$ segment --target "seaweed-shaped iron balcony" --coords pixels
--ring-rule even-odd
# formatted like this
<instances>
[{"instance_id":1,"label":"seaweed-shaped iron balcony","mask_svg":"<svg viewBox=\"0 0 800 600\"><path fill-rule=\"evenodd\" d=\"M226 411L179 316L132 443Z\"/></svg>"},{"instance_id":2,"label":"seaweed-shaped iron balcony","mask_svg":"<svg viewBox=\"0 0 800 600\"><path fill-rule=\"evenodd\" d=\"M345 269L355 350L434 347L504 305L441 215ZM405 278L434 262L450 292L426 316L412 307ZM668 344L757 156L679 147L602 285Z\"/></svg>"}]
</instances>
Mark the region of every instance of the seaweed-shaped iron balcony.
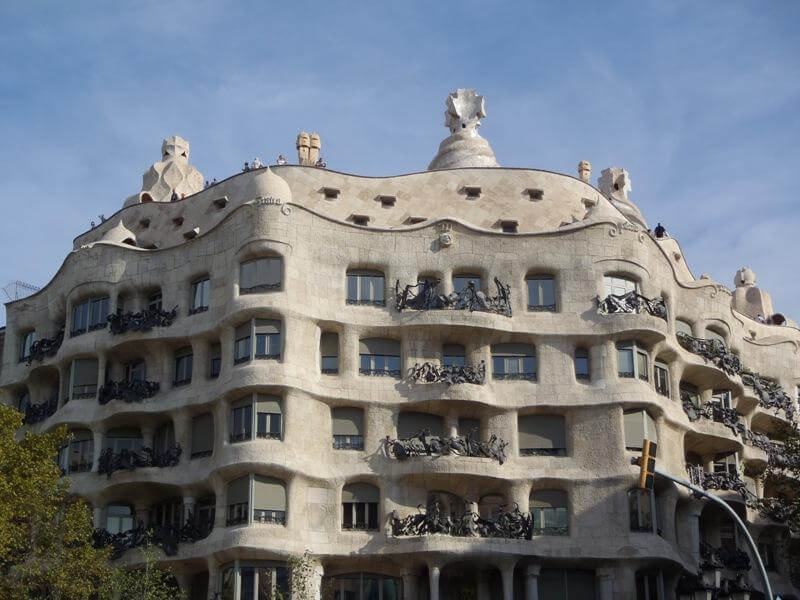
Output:
<instances>
[{"instance_id":1,"label":"seaweed-shaped iron balcony","mask_svg":"<svg viewBox=\"0 0 800 600\"><path fill-rule=\"evenodd\" d=\"M29 425L43 421L56 412L58 408L58 397L56 396L43 403L36 405L30 405L26 406L23 421L24 424Z\"/></svg>"},{"instance_id":2,"label":"seaweed-shaped iron balcony","mask_svg":"<svg viewBox=\"0 0 800 600\"><path fill-rule=\"evenodd\" d=\"M421 364L417 363L409 369L408 377L415 383L444 383L448 385L469 383L472 384L482 384L485 382L486 366L484 360L477 365L467 365L463 366L455 365L440 365L435 363L427 362Z\"/></svg>"},{"instance_id":3,"label":"seaweed-shaped iron balcony","mask_svg":"<svg viewBox=\"0 0 800 600\"><path fill-rule=\"evenodd\" d=\"M55 356L63 341L64 337L64 330L63 328L52 338L43 338L35 341L31 346L30 351L26 359L26 363L29 367L34 360L41 361L48 357Z\"/></svg>"},{"instance_id":4,"label":"seaweed-shaped iron balcony","mask_svg":"<svg viewBox=\"0 0 800 600\"><path fill-rule=\"evenodd\" d=\"M635 314L645 312L653 316L666 320L667 318L667 310L663 298L656 298L650 299L634 291L631 291L625 294L619 295L610 294L603 299L598 296L596 298L598 313L603 315L620 314Z\"/></svg>"},{"instance_id":5,"label":"seaweed-shaped iron balcony","mask_svg":"<svg viewBox=\"0 0 800 600\"><path fill-rule=\"evenodd\" d=\"M135 379L137 380L110 381L106 382L100 389L98 396L98 400L101 405L106 404L112 400L122 400L128 403L137 402L141 402L145 399L153 397L158 391L160 387L160 383Z\"/></svg>"},{"instance_id":6,"label":"seaweed-shaped iron balcony","mask_svg":"<svg viewBox=\"0 0 800 600\"><path fill-rule=\"evenodd\" d=\"M213 529L214 523L213 518L203 520L197 519L190 511L183 525L179 527L160 525L153 525L147 528L140 522L138 527L122 532L113 534L104 529L95 529L93 533L93 539L95 547L111 546L112 550L111 558L115 559L121 557L127 550L145 546L154 545L162 549L167 556L175 556L178 551L178 543L193 543L207 537Z\"/></svg>"},{"instance_id":7,"label":"seaweed-shaped iron balcony","mask_svg":"<svg viewBox=\"0 0 800 600\"><path fill-rule=\"evenodd\" d=\"M502 314L510 317L512 313L510 299L510 285L505 285L496 278L493 279L498 293L494 296L489 296L482 291L477 289L471 280L463 290L445 295L440 292L440 280L425 280L413 285L406 285L401 291L399 281L396 281L395 294L395 305L398 312L405 309L418 310L440 310L444 309L478 311Z\"/></svg>"},{"instance_id":8,"label":"seaweed-shaped iron balcony","mask_svg":"<svg viewBox=\"0 0 800 600\"><path fill-rule=\"evenodd\" d=\"M400 460L406 460L412 457L423 456L449 455L490 458L496 460L502 465L506 460L505 448L509 444L493 434L488 441L479 441L475 430L468 434L447 438L431 435L429 430L420 430L413 437L406 439L392 439L387 436L384 441L384 446L386 454Z\"/></svg>"},{"instance_id":9,"label":"seaweed-shaped iron balcony","mask_svg":"<svg viewBox=\"0 0 800 600\"><path fill-rule=\"evenodd\" d=\"M121 309L117 309L116 313L107 317L111 333L116 335L124 333L128 331L148 331L156 327L170 327L177 317L178 311L177 305L170 311L166 311L160 308L146 308L140 312L134 313L129 311L123 313Z\"/></svg>"},{"instance_id":10,"label":"seaweed-shaped iron balcony","mask_svg":"<svg viewBox=\"0 0 800 600\"><path fill-rule=\"evenodd\" d=\"M743 367L741 361L737 355L730 351L722 341L715 339L707 339L697 338L682 332L677 332L676 336L681 346L688 351L698 355L711 362L718 368L730 376L743 374Z\"/></svg>"},{"instance_id":11,"label":"seaweed-shaped iron balcony","mask_svg":"<svg viewBox=\"0 0 800 600\"><path fill-rule=\"evenodd\" d=\"M133 470L146 467L170 467L178 464L182 451L181 445L176 445L169 448L164 453L156 453L152 448L143 447L139 450L124 449L116 453L110 447L103 451L98 461L98 474L105 474L110 477L114 472L122 470Z\"/></svg>"},{"instance_id":12,"label":"seaweed-shaped iron balcony","mask_svg":"<svg viewBox=\"0 0 800 600\"><path fill-rule=\"evenodd\" d=\"M743 370L741 374L743 383L751 387L755 392L758 397L759 405L769 410L773 410L777 413L778 411L783 410L788 420L792 422L795 418L795 412L794 403L779 383L764 379L757 373Z\"/></svg>"}]
</instances>

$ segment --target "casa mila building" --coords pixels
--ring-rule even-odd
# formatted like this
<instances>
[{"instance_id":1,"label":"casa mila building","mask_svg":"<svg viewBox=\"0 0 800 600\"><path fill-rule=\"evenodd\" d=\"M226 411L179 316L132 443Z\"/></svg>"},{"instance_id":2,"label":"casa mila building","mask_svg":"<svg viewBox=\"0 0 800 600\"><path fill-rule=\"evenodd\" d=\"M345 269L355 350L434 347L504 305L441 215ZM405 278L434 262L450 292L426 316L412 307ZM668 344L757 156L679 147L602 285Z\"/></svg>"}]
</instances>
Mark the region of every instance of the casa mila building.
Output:
<instances>
[{"instance_id":1,"label":"casa mila building","mask_svg":"<svg viewBox=\"0 0 800 600\"><path fill-rule=\"evenodd\" d=\"M498 165L489 143L477 133L485 102L473 90L457 90L446 99L447 136L425 172L369 178L326 169L320 158L320 136L302 133L297 137L298 164L253 165L212 185L189 163L189 143L177 136L164 140L160 159L144 174L142 190L107 220L80 235L51 282L32 296L8 304L1 381L2 400L24 412L26 427L40 432L65 424L73 434L57 459L75 494L92 506L98 542L111 543L120 565L141 562L138 546L153 544L191 600L275 600L291 586L287 561L305 554L310 568L302 582L313 595L332 600L631 600L763 598L763 586L743 536L722 509L659 477L651 491L638 488L637 458L645 438L657 443L659 468L718 494L745 520L768 570L774 593L799 598L785 549L789 535L781 500L759 477L771 462L781 461L781 433L797 412L799 330L777 312L748 267L736 273L734 290L691 272L678 242L659 227L652 233L631 197L627 171L605 168L594 186L589 162L580 161L576 175Z\"/></svg>"}]
</instances>

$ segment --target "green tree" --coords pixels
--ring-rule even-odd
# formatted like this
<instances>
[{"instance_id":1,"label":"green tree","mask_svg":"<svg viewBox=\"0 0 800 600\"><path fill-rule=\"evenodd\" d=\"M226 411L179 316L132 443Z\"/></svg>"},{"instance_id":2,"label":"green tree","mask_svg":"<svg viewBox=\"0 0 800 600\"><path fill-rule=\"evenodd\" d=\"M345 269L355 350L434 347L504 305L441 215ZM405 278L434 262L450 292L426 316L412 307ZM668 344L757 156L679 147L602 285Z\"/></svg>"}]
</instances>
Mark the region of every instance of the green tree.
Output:
<instances>
[{"instance_id":1,"label":"green tree","mask_svg":"<svg viewBox=\"0 0 800 600\"><path fill-rule=\"evenodd\" d=\"M157 563L156 551L151 548L143 548L141 554L144 565L138 568L126 571L119 570L116 575L114 587L118 594L119 600L185 600L186 596L179 589L172 570L168 567L160 567Z\"/></svg>"},{"instance_id":2,"label":"green tree","mask_svg":"<svg viewBox=\"0 0 800 600\"><path fill-rule=\"evenodd\" d=\"M28 432L19 440L16 435L22 424L22 414L9 407L0 404L0 598L7 600L78 600L108 597L113 580L113 569L108 565L109 549L95 549L92 538L93 527L90 510L85 503L69 495L69 483L63 479L54 459L59 449L69 438L65 427L52 432L39 434Z\"/></svg>"}]
</instances>

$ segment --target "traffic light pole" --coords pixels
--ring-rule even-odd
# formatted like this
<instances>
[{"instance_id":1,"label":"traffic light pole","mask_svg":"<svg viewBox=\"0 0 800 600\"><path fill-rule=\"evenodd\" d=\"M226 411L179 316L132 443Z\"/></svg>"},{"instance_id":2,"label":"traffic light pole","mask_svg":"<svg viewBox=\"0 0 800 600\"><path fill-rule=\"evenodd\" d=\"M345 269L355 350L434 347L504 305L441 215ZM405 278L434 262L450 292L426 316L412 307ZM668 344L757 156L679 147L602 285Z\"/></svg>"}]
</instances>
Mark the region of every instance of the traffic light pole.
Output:
<instances>
[{"instance_id":1,"label":"traffic light pole","mask_svg":"<svg viewBox=\"0 0 800 600\"><path fill-rule=\"evenodd\" d=\"M744 534L756 563L757 563L764 586L766 600L774 600L767 573L756 545L744 523L736 513L726 502L714 495L708 493L701 488L694 485L687 481L677 478L666 472L656 467L655 473L660 476L670 480L677 484L687 488L693 492L717 504L731 516Z\"/></svg>"}]
</instances>

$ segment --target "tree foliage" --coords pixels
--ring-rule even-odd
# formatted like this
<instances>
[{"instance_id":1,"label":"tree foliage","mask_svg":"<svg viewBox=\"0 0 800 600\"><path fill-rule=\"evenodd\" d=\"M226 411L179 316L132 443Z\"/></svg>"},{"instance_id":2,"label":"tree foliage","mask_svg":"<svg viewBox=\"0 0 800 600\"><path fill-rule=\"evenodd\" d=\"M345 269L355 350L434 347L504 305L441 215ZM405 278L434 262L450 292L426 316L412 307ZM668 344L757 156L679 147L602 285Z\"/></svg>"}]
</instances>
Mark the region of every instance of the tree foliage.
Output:
<instances>
[{"instance_id":1,"label":"tree foliage","mask_svg":"<svg viewBox=\"0 0 800 600\"><path fill-rule=\"evenodd\" d=\"M156 552L153 548L146 548L141 550L141 555L144 563L141 567L127 571L117 571L114 587L118 594L119 600L184 600L185 596L179 589L171 569L158 567Z\"/></svg>"}]
</instances>

